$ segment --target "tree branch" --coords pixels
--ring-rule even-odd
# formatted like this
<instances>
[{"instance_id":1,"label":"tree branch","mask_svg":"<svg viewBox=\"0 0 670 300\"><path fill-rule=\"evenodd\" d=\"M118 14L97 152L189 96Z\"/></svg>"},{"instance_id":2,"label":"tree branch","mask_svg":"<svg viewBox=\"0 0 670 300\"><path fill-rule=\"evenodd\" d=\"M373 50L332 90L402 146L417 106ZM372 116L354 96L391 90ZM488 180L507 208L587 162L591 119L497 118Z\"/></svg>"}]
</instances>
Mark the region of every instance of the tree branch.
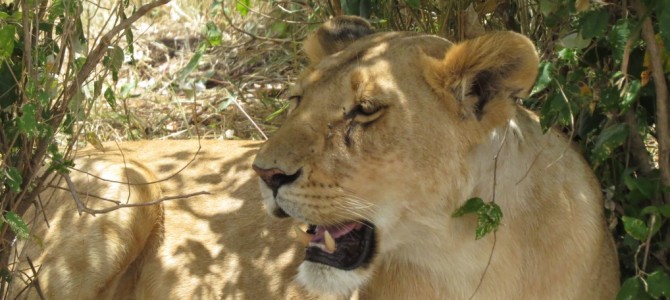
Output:
<instances>
[{"instance_id":1,"label":"tree branch","mask_svg":"<svg viewBox=\"0 0 670 300\"><path fill-rule=\"evenodd\" d=\"M70 177L69 174L63 174L63 178L64 178L72 195L80 215L83 212L92 215L107 213L113 211L123 208L132 207L139 207L155 205L166 201L182 199L188 198L200 195L211 195L211 193L206 191L195 192L183 195L171 196L161 198L153 201L142 203L134 203L122 204L117 200L101 198L96 196L96 198L117 203L116 205L101 209L93 209L86 206L81 200L75 186Z\"/></svg>"},{"instance_id":2,"label":"tree branch","mask_svg":"<svg viewBox=\"0 0 670 300\"><path fill-rule=\"evenodd\" d=\"M661 181L664 186L670 186L670 125L668 115L670 112L668 109L668 88L663 69L663 65L658 43L656 41L652 22L645 7L640 0L635 0L633 3L638 15L643 18L642 31L642 36L646 44L650 59L651 70L655 88L656 96L656 125L659 150L659 167L661 174ZM664 193L665 203L670 204L670 193Z\"/></svg>"}]
</instances>

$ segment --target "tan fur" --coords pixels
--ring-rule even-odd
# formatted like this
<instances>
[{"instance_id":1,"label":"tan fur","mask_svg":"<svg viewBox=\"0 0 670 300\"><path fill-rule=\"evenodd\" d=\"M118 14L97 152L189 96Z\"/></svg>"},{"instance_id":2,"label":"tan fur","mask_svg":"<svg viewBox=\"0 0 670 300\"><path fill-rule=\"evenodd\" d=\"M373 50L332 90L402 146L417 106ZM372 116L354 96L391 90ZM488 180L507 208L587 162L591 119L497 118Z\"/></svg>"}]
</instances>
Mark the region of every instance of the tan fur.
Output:
<instances>
[{"instance_id":1,"label":"tan fur","mask_svg":"<svg viewBox=\"0 0 670 300\"><path fill-rule=\"evenodd\" d=\"M169 201L160 206L125 209L94 217L77 215L69 192L47 190L42 198L52 197L46 213L52 227L45 230L40 216L35 216L36 235L45 240L43 249L32 242L18 258L22 261L27 253L42 268L39 283L50 299L297 299L317 298L402 299L497 299L613 299L618 289L619 275L615 249L605 224L600 187L589 166L559 132L541 133L536 116L515 104L516 98L526 96L536 75L537 57L529 40L517 34L501 31L455 45L438 37L413 33L382 33L329 43L329 33L311 41L306 50L314 63L295 85L292 109L286 122L260 149L254 142L204 141L196 160L176 176L169 177L189 162L199 145L194 141L150 141L121 144L124 156L107 143L108 153L81 157L77 167L124 182L126 164L135 183L170 177L154 186L136 185L128 198L126 185L98 181L73 172L79 191L95 191L111 198L145 203L161 197L208 191L209 195ZM365 219L376 225L377 253L369 265L349 272L302 261L304 251L292 239L292 226L304 222L324 225ZM469 198L494 199L504 212L500 230L475 241L476 218L469 215L454 219L451 214ZM294 181L279 188L277 196L251 172L252 162L259 169L277 169L287 174L301 173ZM338 22L364 33L359 21L336 21L326 24L327 32L338 32ZM271 214L281 208L293 218L277 219L263 212L262 202ZM360 105L368 114L352 113ZM13 293L20 287L16 279Z\"/></svg>"},{"instance_id":2,"label":"tan fur","mask_svg":"<svg viewBox=\"0 0 670 300\"><path fill-rule=\"evenodd\" d=\"M436 36L394 32L369 35L329 51L307 52L313 64L295 85L292 110L286 122L260 150L254 164L258 170L278 170L288 175L299 174L293 181L280 187L275 198L264 183L261 188L269 212L283 211L292 217L306 223L326 225L366 220L376 225L377 254L369 265L352 271L343 271L317 263L303 262L297 280L311 292L345 296L356 292L362 299L467 299L474 295L474 299L613 299L618 289L619 277L615 248L605 223L600 187L589 166L562 135L553 131L543 134L535 116L517 105L516 100L528 94L537 74L538 60L534 47L526 37L510 32L492 33L454 45ZM504 214L500 230L475 241L476 217L469 215L454 219L451 214L469 198L476 197L491 201L494 195ZM373 114L362 114L361 108Z\"/></svg>"},{"instance_id":3,"label":"tan fur","mask_svg":"<svg viewBox=\"0 0 670 300\"><path fill-rule=\"evenodd\" d=\"M86 194L132 203L153 201L162 197L185 195L202 191L212 193L163 203L163 207L126 208L95 216L78 215L69 191L48 189L42 195L51 228L45 228L42 216L29 212L26 216L36 226L35 236L43 240L44 248L31 241L25 249L18 247L21 271L28 268L24 258L28 255L40 270L39 283L48 299L307 299L302 290L291 283L302 257L302 249L294 240L291 220L278 220L267 215L263 210L257 183L250 166L258 146L258 142L202 141L202 148L192 163L182 171L174 175L192 159L198 149L198 141L143 141L121 143L123 157L114 142L105 144L108 152L86 151L76 160L77 168L108 179L126 182L126 171L131 177L131 182L152 182L157 179L168 179L157 184L131 186L131 198L127 196L128 186L100 180L72 170L71 175L82 200L96 208L112 206ZM17 277L12 288L15 295L25 284ZM33 287L27 293L23 293L21 298L39 299ZM60 187L68 189L62 181Z\"/></svg>"}]
</instances>

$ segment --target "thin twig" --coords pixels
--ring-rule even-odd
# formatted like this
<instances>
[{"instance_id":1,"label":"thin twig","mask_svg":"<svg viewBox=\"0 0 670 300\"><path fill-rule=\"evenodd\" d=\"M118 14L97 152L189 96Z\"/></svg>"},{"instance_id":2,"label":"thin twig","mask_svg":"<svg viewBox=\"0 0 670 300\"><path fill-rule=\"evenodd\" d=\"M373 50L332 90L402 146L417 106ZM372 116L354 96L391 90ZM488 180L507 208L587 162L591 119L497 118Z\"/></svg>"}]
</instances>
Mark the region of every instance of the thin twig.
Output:
<instances>
[{"instance_id":1,"label":"thin twig","mask_svg":"<svg viewBox=\"0 0 670 300\"><path fill-rule=\"evenodd\" d=\"M545 166L545 170L549 168L562 159L566 153L567 153L571 146L571 144L575 134L575 127L574 114L570 105L569 99L565 93L562 86L558 80L554 79L561 93L562 97L566 104L568 108L568 112L570 113L570 120L571 124L570 129L571 127L569 138L567 142L565 147L559 156L552 162Z\"/></svg>"},{"instance_id":2,"label":"thin twig","mask_svg":"<svg viewBox=\"0 0 670 300\"><path fill-rule=\"evenodd\" d=\"M651 239L653 235L652 229L655 225L656 221L656 215L652 214L651 213L648 229L649 227L649 230L647 238L645 244L645 251L643 259L642 270L646 270L647 263L649 256L649 250L651 243Z\"/></svg>"},{"instance_id":3,"label":"thin twig","mask_svg":"<svg viewBox=\"0 0 670 300\"><path fill-rule=\"evenodd\" d=\"M499 156L505 143L509 127L509 122L506 127L499 147L494 157L493 183L493 187L492 198L491 202L495 203L496 190L497 182L497 172L498 162ZM490 254L487 263L483 272L481 276L478 284L472 295L470 296L469 300L472 300L483 283L483 281L491 264L493 255L497 241L496 229L494 229L493 234L493 242Z\"/></svg>"},{"instance_id":4,"label":"thin twig","mask_svg":"<svg viewBox=\"0 0 670 300\"><path fill-rule=\"evenodd\" d=\"M45 298L43 293L39 284L38 276L39 270L36 270L31 259L27 255L26 259L33 273L33 278L31 281L31 283L34 287L40 299L44 300Z\"/></svg>"},{"instance_id":5,"label":"thin twig","mask_svg":"<svg viewBox=\"0 0 670 300\"><path fill-rule=\"evenodd\" d=\"M97 196L94 197L109 201L116 202L117 205L101 209L93 209L86 206L81 200L77 191L68 174L63 174L64 177L67 183L76 205L80 215L84 212L94 216L97 214L101 214L110 212L118 209L130 207L139 207L156 205L166 201L183 199L192 197L200 195L211 195L211 193L206 191L195 192L183 195L169 196L158 199L153 201L141 203L132 203L120 204L119 205L120 201L109 199L107 199Z\"/></svg>"},{"instance_id":6,"label":"thin twig","mask_svg":"<svg viewBox=\"0 0 670 300\"><path fill-rule=\"evenodd\" d=\"M142 185L158 183L166 181L171 179L180 173L193 163L201 151L202 145L201 147L200 138L198 135L198 148L194 154L188 162L178 170L174 173L164 178L158 179L154 181L146 182L135 183L131 182L124 182L115 180L107 179L102 177L80 169L78 169L75 167L67 167L70 169L93 177L103 181L122 184L133 185ZM119 147L119 151L123 152L123 150Z\"/></svg>"},{"instance_id":7,"label":"thin twig","mask_svg":"<svg viewBox=\"0 0 670 300\"><path fill-rule=\"evenodd\" d=\"M253 39L263 40L268 41L279 43L285 43L292 42L295 40L289 39L281 39L262 37L256 35L246 31L240 28L235 25L230 17L225 11L225 9L222 9L221 12L224 17L229 25L231 27L237 31L244 34L249 36Z\"/></svg>"},{"instance_id":8,"label":"thin twig","mask_svg":"<svg viewBox=\"0 0 670 300\"><path fill-rule=\"evenodd\" d=\"M266 14L259 11L255 10L241 1L237 0L236 3L244 7L249 11L259 15L265 18L277 21L288 24L292 24L311 25L321 24L324 22L318 22L298 21L286 20L281 18L277 18Z\"/></svg>"},{"instance_id":9,"label":"thin twig","mask_svg":"<svg viewBox=\"0 0 670 300\"><path fill-rule=\"evenodd\" d=\"M69 174L65 173L66 174L62 174L63 178L64 178L73 197L77 206L77 209L80 217L84 209L83 203L82 203L76 190L75 186L70 177Z\"/></svg>"},{"instance_id":10,"label":"thin twig","mask_svg":"<svg viewBox=\"0 0 670 300\"><path fill-rule=\"evenodd\" d=\"M264 140L268 140L267 136L258 125L244 109L238 102L235 97L230 97L231 100L245 116L264 138ZM238 89L238 95L242 95L242 93L241 89Z\"/></svg>"}]
</instances>

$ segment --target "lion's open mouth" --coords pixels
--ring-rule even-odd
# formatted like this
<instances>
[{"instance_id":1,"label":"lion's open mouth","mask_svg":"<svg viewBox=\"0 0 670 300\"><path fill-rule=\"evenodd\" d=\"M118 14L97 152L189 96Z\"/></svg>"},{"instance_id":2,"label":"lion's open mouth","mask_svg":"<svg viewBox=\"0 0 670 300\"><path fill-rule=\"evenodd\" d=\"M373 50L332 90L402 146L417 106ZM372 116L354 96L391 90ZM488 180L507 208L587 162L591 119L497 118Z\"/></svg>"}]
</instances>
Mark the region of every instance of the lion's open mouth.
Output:
<instances>
[{"instance_id":1,"label":"lion's open mouth","mask_svg":"<svg viewBox=\"0 0 670 300\"><path fill-rule=\"evenodd\" d=\"M374 255L376 243L375 239L374 226L367 222L351 222L349 223L326 226L309 225L307 233L301 232L302 238L307 243L305 260L323 264L344 270L353 270L369 263Z\"/></svg>"}]
</instances>

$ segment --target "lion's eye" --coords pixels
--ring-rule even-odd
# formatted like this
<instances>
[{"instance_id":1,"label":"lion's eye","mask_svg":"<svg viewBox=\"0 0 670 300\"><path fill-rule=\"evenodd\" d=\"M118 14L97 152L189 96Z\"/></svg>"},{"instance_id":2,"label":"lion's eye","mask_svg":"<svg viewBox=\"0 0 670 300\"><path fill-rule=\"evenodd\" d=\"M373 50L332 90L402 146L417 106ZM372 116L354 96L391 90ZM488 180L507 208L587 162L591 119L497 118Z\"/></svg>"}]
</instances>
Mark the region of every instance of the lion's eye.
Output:
<instances>
[{"instance_id":1,"label":"lion's eye","mask_svg":"<svg viewBox=\"0 0 670 300\"><path fill-rule=\"evenodd\" d=\"M379 118L382 114L384 107L376 104L371 101L364 101L354 107L354 108L351 112L353 118L356 122L364 124L365 123L369 123Z\"/></svg>"}]
</instances>

